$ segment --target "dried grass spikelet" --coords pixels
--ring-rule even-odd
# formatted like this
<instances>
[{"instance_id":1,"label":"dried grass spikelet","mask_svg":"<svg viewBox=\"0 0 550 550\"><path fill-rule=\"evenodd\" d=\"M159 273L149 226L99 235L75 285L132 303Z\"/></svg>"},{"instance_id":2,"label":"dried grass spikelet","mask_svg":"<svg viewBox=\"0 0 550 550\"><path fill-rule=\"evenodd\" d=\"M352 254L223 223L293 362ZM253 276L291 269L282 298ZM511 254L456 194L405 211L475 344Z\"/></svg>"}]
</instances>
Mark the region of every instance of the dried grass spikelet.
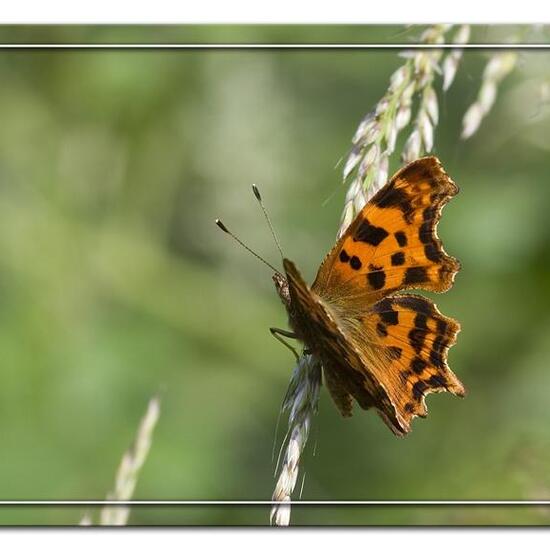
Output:
<instances>
[{"instance_id":1,"label":"dried grass spikelet","mask_svg":"<svg viewBox=\"0 0 550 550\"><path fill-rule=\"evenodd\" d=\"M468 108L463 118L462 139L468 139L477 131L482 121L487 115L491 109L495 101L499 85L506 76L510 74L517 65L518 55L516 51L507 51L494 54L489 60L485 67L482 78L482 83L478 93L476 101Z\"/></svg>"},{"instance_id":2,"label":"dried grass spikelet","mask_svg":"<svg viewBox=\"0 0 550 550\"><path fill-rule=\"evenodd\" d=\"M312 420L317 411L321 381L321 365L318 359L311 355L302 355L293 373L283 404L283 411L289 411L289 418L286 447L283 457L278 479L272 498L277 503L272 506L270 520L273 525L280 526L288 526L290 521L290 508L291 496L297 481L300 458L307 441Z\"/></svg>"},{"instance_id":3,"label":"dried grass spikelet","mask_svg":"<svg viewBox=\"0 0 550 550\"><path fill-rule=\"evenodd\" d=\"M350 182L345 201L338 237L340 237L362 207L387 181L389 158L394 152L398 136L412 121L413 102L419 102L413 128L404 146L403 155L404 160L411 160L432 149L434 140L434 129L438 122L438 105L437 96L433 86L434 77L441 72L439 64L443 54L441 49L412 50L401 55L407 60L391 75L388 89L372 111L366 115L360 123L352 140L352 149L345 162L343 172L343 179ZM447 32L451 29L451 25L434 25L427 28L420 37L420 42L426 44L443 44ZM455 53L453 58L447 62L447 78L449 87L452 81L450 71L457 68L460 58L459 54ZM470 27L464 24L455 35L455 43L463 43L467 41Z\"/></svg>"},{"instance_id":4,"label":"dried grass spikelet","mask_svg":"<svg viewBox=\"0 0 550 550\"><path fill-rule=\"evenodd\" d=\"M443 77L443 90L447 91L453 82L459 65L463 55L463 49L453 49L445 58L442 63ZM462 25L453 37L453 44L464 44L468 42L470 35L470 25Z\"/></svg>"},{"instance_id":5,"label":"dried grass spikelet","mask_svg":"<svg viewBox=\"0 0 550 550\"><path fill-rule=\"evenodd\" d=\"M115 485L112 491L108 493L107 500L115 500L125 501L131 499L137 482L139 473L148 455L152 441L152 436L160 414L160 401L158 397L154 397L149 401L146 413L142 418L134 441L132 445L123 456L115 477ZM101 509L99 525L110 526L121 526L126 525L130 512L130 507L121 505L111 506L107 505ZM92 525L92 518L87 511L81 520L79 525L84 526Z\"/></svg>"},{"instance_id":6,"label":"dried grass spikelet","mask_svg":"<svg viewBox=\"0 0 550 550\"><path fill-rule=\"evenodd\" d=\"M404 162L409 162L416 159L424 153L428 153L432 151L434 140L434 130L438 123L439 117L438 99L433 85L436 74L442 73L439 64L443 54L443 50L435 49L417 52L414 57L415 79L415 87L414 92L419 101L418 108L412 131L405 144L401 157ZM425 32L425 39L430 41L427 43L438 44L444 42L444 31L436 32L437 25L427 35Z\"/></svg>"}]
</instances>

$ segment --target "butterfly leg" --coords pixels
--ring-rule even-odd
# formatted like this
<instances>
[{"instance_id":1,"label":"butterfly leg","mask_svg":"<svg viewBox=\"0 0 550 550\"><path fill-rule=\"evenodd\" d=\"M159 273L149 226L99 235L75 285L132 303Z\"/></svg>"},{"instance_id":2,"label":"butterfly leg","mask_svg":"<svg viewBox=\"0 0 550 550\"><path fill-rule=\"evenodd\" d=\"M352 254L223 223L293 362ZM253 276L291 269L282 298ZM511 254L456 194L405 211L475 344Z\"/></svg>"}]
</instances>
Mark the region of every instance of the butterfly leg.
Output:
<instances>
[{"instance_id":1,"label":"butterfly leg","mask_svg":"<svg viewBox=\"0 0 550 550\"><path fill-rule=\"evenodd\" d=\"M283 337L295 339L297 338L296 334L290 331L282 329L271 327L270 331L273 336L293 353L297 361L299 360L299 356L297 352L294 347L284 340Z\"/></svg>"}]
</instances>

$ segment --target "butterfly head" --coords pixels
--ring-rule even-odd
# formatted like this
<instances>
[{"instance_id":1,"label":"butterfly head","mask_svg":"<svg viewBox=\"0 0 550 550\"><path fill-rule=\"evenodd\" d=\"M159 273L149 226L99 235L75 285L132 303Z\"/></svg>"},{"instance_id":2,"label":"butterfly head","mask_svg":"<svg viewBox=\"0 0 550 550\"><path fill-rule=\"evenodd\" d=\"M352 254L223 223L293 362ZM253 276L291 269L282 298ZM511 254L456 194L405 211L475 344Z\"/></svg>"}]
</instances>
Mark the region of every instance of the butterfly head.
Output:
<instances>
[{"instance_id":1,"label":"butterfly head","mask_svg":"<svg viewBox=\"0 0 550 550\"><path fill-rule=\"evenodd\" d=\"M289 286L287 278L282 274L278 272L275 272L272 277L276 290L281 300L287 309L289 309L291 304L291 300Z\"/></svg>"}]
</instances>

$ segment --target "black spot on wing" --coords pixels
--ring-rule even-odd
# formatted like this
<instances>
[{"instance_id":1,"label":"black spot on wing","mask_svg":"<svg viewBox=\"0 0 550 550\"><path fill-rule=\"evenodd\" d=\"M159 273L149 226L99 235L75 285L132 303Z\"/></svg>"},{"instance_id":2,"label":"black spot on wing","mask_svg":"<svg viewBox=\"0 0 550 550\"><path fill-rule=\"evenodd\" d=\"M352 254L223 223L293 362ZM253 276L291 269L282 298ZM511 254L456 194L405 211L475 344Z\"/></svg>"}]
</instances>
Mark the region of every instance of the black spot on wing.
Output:
<instances>
[{"instance_id":1,"label":"black spot on wing","mask_svg":"<svg viewBox=\"0 0 550 550\"><path fill-rule=\"evenodd\" d=\"M433 238L431 230L431 221L424 221L421 225L418 232L419 238L420 241L424 244L426 244L432 242Z\"/></svg>"},{"instance_id":2,"label":"black spot on wing","mask_svg":"<svg viewBox=\"0 0 550 550\"><path fill-rule=\"evenodd\" d=\"M427 366L427 364L424 360L419 357L415 357L411 362L411 369L417 374L421 374Z\"/></svg>"},{"instance_id":3,"label":"black spot on wing","mask_svg":"<svg viewBox=\"0 0 550 550\"><path fill-rule=\"evenodd\" d=\"M348 255L344 249L342 249L339 255L339 258L342 263L346 263L350 260L350 256Z\"/></svg>"},{"instance_id":4,"label":"black spot on wing","mask_svg":"<svg viewBox=\"0 0 550 550\"><path fill-rule=\"evenodd\" d=\"M380 322L378 322L376 327L378 335L382 337L386 337L388 333L387 330L386 325Z\"/></svg>"},{"instance_id":5,"label":"black spot on wing","mask_svg":"<svg viewBox=\"0 0 550 550\"><path fill-rule=\"evenodd\" d=\"M427 327L427 316L421 313L417 313L414 320L414 324L416 328L422 329L426 329Z\"/></svg>"},{"instance_id":6,"label":"black spot on wing","mask_svg":"<svg viewBox=\"0 0 550 550\"><path fill-rule=\"evenodd\" d=\"M414 214L414 210L409 197L404 190L396 188L395 184L391 184L373 197L372 199L372 203L381 208L398 208L401 210L406 221L410 224Z\"/></svg>"},{"instance_id":7,"label":"black spot on wing","mask_svg":"<svg viewBox=\"0 0 550 550\"><path fill-rule=\"evenodd\" d=\"M406 246L408 241L407 238L406 234L402 231L398 231L394 233L397 242L400 247L404 247Z\"/></svg>"},{"instance_id":8,"label":"black spot on wing","mask_svg":"<svg viewBox=\"0 0 550 550\"><path fill-rule=\"evenodd\" d=\"M425 208L423 212L423 220L426 221L433 221L437 212L438 207L436 205L432 205ZM437 201L439 198L437 194L435 194L431 196L432 201Z\"/></svg>"},{"instance_id":9,"label":"black spot on wing","mask_svg":"<svg viewBox=\"0 0 550 550\"><path fill-rule=\"evenodd\" d=\"M414 322L415 328L411 329L408 335L410 344L415 350L417 354L420 353L424 345L427 332L427 316L422 313L417 313L415 317Z\"/></svg>"},{"instance_id":10,"label":"black spot on wing","mask_svg":"<svg viewBox=\"0 0 550 550\"><path fill-rule=\"evenodd\" d=\"M411 345L416 352L416 353L420 353L424 345L425 337L427 331L416 328L414 328L409 331L408 335L409 341Z\"/></svg>"},{"instance_id":11,"label":"black spot on wing","mask_svg":"<svg viewBox=\"0 0 550 550\"><path fill-rule=\"evenodd\" d=\"M397 325L398 323L398 313L399 312L391 310L393 311L384 311L379 314L382 322L383 322L388 325Z\"/></svg>"},{"instance_id":12,"label":"black spot on wing","mask_svg":"<svg viewBox=\"0 0 550 550\"><path fill-rule=\"evenodd\" d=\"M398 253L394 253L391 257L391 262L392 266L399 266L404 264L405 262L405 254L402 252L396 252Z\"/></svg>"},{"instance_id":13,"label":"black spot on wing","mask_svg":"<svg viewBox=\"0 0 550 550\"><path fill-rule=\"evenodd\" d=\"M397 296L396 299L400 306L425 315L430 316L434 314L435 310L433 306L430 302L425 299L413 296Z\"/></svg>"},{"instance_id":14,"label":"black spot on wing","mask_svg":"<svg viewBox=\"0 0 550 550\"><path fill-rule=\"evenodd\" d=\"M354 256L351 257L350 262L350 266L355 270L360 270L362 266L362 263L358 257L354 255Z\"/></svg>"},{"instance_id":15,"label":"black spot on wing","mask_svg":"<svg viewBox=\"0 0 550 550\"><path fill-rule=\"evenodd\" d=\"M354 241L358 241L365 242L373 246L377 246L390 234L383 228L372 225L365 217L362 221L356 230L354 237Z\"/></svg>"},{"instance_id":16,"label":"black spot on wing","mask_svg":"<svg viewBox=\"0 0 550 550\"><path fill-rule=\"evenodd\" d=\"M393 310L392 307L393 299L387 298L383 298L383 299L379 301L373 306L373 310L378 313L381 313L389 311L391 312Z\"/></svg>"},{"instance_id":17,"label":"black spot on wing","mask_svg":"<svg viewBox=\"0 0 550 550\"><path fill-rule=\"evenodd\" d=\"M382 268L376 267L371 264L369 267L372 271L367 274L367 278L370 285L374 290L378 290L384 287L386 277L385 273Z\"/></svg>"},{"instance_id":18,"label":"black spot on wing","mask_svg":"<svg viewBox=\"0 0 550 550\"><path fill-rule=\"evenodd\" d=\"M439 262L443 256L443 254L434 241L424 245L424 250L426 258L431 261L435 263Z\"/></svg>"},{"instance_id":19,"label":"black spot on wing","mask_svg":"<svg viewBox=\"0 0 550 550\"><path fill-rule=\"evenodd\" d=\"M427 271L425 267L419 266L407 268L404 280L404 284L414 284L426 282L429 280L427 275Z\"/></svg>"},{"instance_id":20,"label":"black spot on wing","mask_svg":"<svg viewBox=\"0 0 550 550\"><path fill-rule=\"evenodd\" d=\"M448 324L445 320L441 319L437 319L437 332L440 334L446 334L448 330L449 326Z\"/></svg>"},{"instance_id":21,"label":"black spot on wing","mask_svg":"<svg viewBox=\"0 0 550 550\"><path fill-rule=\"evenodd\" d=\"M420 241L424 244L432 243L434 239L433 234L433 227L435 223L435 219L437 211L437 206L429 206L424 209L423 214L423 221L420 227L418 232Z\"/></svg>"},{"instance_id":22,"label":"black spot on wing","mask_svg":"<svg viewBox=\"0 0 550 550\"><path fill-rule=\"evenodd\" d=\"M381 323L385 325L397 325L399 321L399 316L398 311L392 310L392 300L388 298L384 298L378 302L373 306L373 311L379 314Z\"/></svg>"},{"instance_id":23,"label":"black spot on wing","mask_svg":"<svg viewBox=\"0 0 550 550\"><path fill-rule=\"evenodd\" d=\"M429 357L430 358L430 362L435 366L439 368L444 368L445 364L442 357L441 353L432 347Z\"/></svg>"}]
</instances>

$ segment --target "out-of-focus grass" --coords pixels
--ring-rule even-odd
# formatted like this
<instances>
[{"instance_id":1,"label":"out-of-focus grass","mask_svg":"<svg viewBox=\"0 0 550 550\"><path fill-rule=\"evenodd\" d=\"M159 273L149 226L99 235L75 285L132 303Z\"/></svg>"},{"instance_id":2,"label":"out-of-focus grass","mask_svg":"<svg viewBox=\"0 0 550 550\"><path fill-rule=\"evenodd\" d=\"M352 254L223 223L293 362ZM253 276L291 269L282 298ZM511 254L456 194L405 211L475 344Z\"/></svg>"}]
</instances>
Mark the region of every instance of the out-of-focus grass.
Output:
<instances>
[{"instance_id":1,"label":"out-of-focus grass","mask_svg":"<svg viewBox=\"0 0 550 550\"><path fill-rule=\"evenodd\" d=\"M259 184L288 256L295 260L309 280L334 240L345 193L334 165L345 153L358 120L382 94L392 71L400 62L394 51L143 52L4 52L0 57L0 337L0 433L2 437L1 498L103 499L150 395L159 391L164 409L135 496L144 499L268 499L273 486L272 442L278 411L293 364L292 356L269 336L268 326L284 326L286 319L266 269L229 242L212 223L217 216L273 262L277 253L250 191L251 183ZM459 319L464 327L449 361L470 392L464 401L441 394L428 398L429 418L415 421L411 436L397 440L374 414L359 412L350 420L341 419L324 393L306 459L305 499L406 499L531 498L547 494L550 451L549 411L546 405L550 278L548 158L540 138L549 128L548 114L544 109L536 116L517 105L530 97L522 78L537 79L544 53L523 53L523 73L504 83L502 100L469 143L458 142L462 113L475 96L483 53L465 52L464 67L442 105L435 151L462 191L446 209L439 229L447 250L464 263L452 292L435 298L442 311ZM548 521L538 509L420 508L294 508L293 523L524 523ZM267 506L134 509L131 523L266 523ZM3 509L1 523L78 523L82 510L67 508Z\"/></svg>"}]
</instances>

